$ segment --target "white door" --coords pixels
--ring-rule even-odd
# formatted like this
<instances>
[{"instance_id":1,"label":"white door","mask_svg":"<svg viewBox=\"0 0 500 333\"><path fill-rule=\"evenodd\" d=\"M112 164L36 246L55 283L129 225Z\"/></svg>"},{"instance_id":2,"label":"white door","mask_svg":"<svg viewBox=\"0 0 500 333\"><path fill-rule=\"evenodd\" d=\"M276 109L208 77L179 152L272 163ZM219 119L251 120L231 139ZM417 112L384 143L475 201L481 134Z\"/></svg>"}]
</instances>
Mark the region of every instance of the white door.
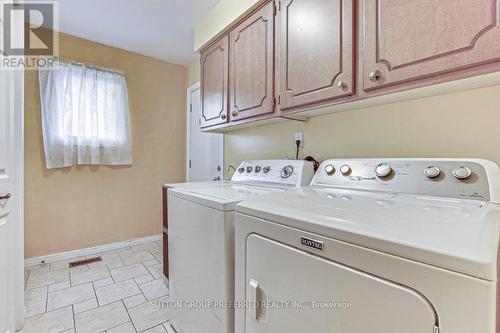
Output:
<instances>
[{"instance_id":1,"label":"white door","mask_svg":"<svg viewBox=\"0 0 500 333\"><path fill-rule=\"evenodd\" d=\"M14 332L15 298L14 292L16 275L13 266L14 262L13 258L15 254L13 250L14 246L15 226L12 220L12 205L13 181L11 175L11 170L8 163L12 158L12 123L13 91L10 86L13 82L8 82L13 78L11 71L0 70L0 332Z\"/></svg>"},{"instance_id":2,"label":"white door","mask_svg":"<svg viewBox=\"0 0 500 333\"><path fill-rule=\"evenodd\" d=\"M406 287L342 265L254 234L248 237L246 265L247 301L269 306L248 309L246 313L246 333L274 333L278 332L295 333L309 332L326 333L332 332L353 333L369 332L374 333L434 333L437 320L433 306L418 292ZM287 301L291 303L279 303Z\"/></svg>"},{"instance_id":3,"label":"white door","mask_svg":"<svg viewBox=\"0 0 500 333\"><path fill-rule=\"evenodd\" d=\"M188 147L187 162L187 180L191 182L200 181L207 181L223 179L223 161L224 139L223 134L205 133L200 130L201 107L200 90L199 84L196 84L188 89L188 134L187 143Z\"/></svg>"},{"instance_id":4,"label":"white door","mask_svg":"<svg viewBox=\"0 0 500 333\"><path fill-rule=\"evenodd\" d=\"M22 69L12 70L0 69L0 333L14 332L22 326L24 321L24 272L23 265L24 261L23 218L22 186L23 168L23 99L24 73ZM24 23L20 16L17 21L11 25L11 34L15 34L22 40L24 33ZM7 2L12 4L12 0L0 0L0 17L3 17L3 4ZM3 38L3 25L0 21L0 38ZM0 49L3 45L2 40L0 40ZM0 62L4 55L0 54Z\"/></svg>"}]
</instances>

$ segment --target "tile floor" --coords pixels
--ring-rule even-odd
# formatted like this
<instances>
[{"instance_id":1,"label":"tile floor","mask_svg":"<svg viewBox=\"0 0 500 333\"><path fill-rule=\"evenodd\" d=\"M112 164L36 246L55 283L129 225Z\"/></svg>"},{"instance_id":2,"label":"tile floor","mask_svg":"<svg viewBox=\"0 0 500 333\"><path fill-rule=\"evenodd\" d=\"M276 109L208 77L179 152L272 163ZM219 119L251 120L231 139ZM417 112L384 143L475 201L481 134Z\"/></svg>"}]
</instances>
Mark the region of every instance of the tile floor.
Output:
<instances>
[{"instance_id":1,"label":"tile floor","mask_svg":"<svg viewBox=\"0 0 500 333\"><path fill-rule=\"evenodd\" d=\"M164 325L170 320L181 314L180 310L163 308L155 306L156 302L168 300L168 283L162 273L162 242L158 241L100 254L103 261L69 269L67 261L56 262L32 268L25 271L25 283L26 321L22 333L67 333L71 332L82 333L102 332L113 333L166 332ZM71 261L79 260L84 258L71 259Z\"/></svg>"}]
</instances>

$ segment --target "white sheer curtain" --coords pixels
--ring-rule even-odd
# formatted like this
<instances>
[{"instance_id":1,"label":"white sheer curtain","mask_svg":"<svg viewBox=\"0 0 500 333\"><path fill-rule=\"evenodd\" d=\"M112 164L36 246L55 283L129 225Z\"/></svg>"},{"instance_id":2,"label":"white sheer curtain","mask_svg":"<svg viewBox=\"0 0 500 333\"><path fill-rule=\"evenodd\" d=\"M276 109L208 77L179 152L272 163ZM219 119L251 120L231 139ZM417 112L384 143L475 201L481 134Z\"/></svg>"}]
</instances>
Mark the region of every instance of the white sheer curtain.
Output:
<instances>
[{"instance_id":1,"label":"white sheer curtain","mask_svg":"<svg viewBox=\"0 0 500 333\"><path fill-rule=\"evenodd\" d=\"M104 165L129 165L133 164L127 89L124 73L94 67L81 64L55 61L52 68L40 69L39 75L44 148L47 168L60 168L79 164Z\"/></svg>"}]
</instances>

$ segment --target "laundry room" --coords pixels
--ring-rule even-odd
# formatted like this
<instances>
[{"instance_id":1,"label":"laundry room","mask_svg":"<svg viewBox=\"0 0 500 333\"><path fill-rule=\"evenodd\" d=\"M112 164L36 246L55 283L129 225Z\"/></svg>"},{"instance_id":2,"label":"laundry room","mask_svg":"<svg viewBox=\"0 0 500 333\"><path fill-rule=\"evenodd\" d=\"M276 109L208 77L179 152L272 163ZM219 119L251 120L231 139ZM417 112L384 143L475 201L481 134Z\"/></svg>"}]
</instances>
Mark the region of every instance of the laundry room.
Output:
<instances>
[{"instance_id":1,"label":"laundry room","mask_svg":"<svg viewBox=\"0 0 500 333\"><path fill-rule=\"evenodd\" d=\"M500 148L500 0L146 0L0 0L0 333L301 333L306 331L356 333L500 333Z\"/></svg>"}]
</instances>

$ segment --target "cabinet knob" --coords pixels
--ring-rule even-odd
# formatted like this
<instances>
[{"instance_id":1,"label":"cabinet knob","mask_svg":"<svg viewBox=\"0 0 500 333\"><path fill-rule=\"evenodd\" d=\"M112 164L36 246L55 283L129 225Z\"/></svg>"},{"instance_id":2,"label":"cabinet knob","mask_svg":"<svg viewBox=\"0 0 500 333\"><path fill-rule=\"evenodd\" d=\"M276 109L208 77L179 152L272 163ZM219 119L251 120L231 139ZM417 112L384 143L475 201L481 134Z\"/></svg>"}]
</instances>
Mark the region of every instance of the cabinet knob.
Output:
<instances>
[{"instance_id":1,"label":"cabinet knob","mask_svg":"<svg viewBox=\"0 0 500 333\"><path fill-rule=\"evenodd\" d=\"M238 115L238 111L234 110L234 112L233 110L231 114L233 117L237 117Z\"/></svg>"},{"instance_id":2,"label":"cabinet knob","mask_svg":"<svg viewBox=\"0 0 500 333\"><path fill-rule=\"evenodd\" d=\"M371 72L370 71L368 78L371 82L375 82L379 81L382 77L382 72L378 70L376 70Z\"/></svg>"},{"instance_id":3,"label":"cabinet knob","mask_svg":"<svg viewBox=\"0 0 500 333\"><path fill-rule=\"evenodd\" d=\"M347 89L348 86L346 82L342 81L339 81L337 85L339 89L343 90Z\"/></svg>"},{"instance_id":4,"label":"cabinet knob","mask_svg":"<svg viewBox=\"0 0 500 333\"><path fill-rule=\"evenodd\" d=\"M223 120L227 119L226 118L226 115L224 114L223 114L219 117Z\"/></svg>"}]
</instances>

